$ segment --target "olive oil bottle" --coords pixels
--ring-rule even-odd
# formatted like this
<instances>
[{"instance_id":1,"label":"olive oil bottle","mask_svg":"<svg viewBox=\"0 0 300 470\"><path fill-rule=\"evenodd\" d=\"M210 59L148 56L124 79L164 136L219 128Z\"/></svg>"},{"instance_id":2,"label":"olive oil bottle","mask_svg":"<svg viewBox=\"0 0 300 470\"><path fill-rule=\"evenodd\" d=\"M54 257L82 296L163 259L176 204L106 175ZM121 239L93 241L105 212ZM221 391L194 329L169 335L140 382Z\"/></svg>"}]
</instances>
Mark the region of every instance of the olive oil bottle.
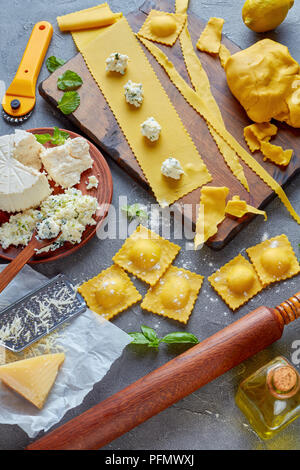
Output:
<instances>
[{"instance_id":1,"label":"olive oil bottle","mask_svg":"<svg viewBox=\"0 0 300 470\"><path fill-rule=\"evenodd\" d=\"M298 417L300 416L300 376L296 369L283 357L278 357L262 367L240 384L238 390L236 397L236 402L238 406L245 415L256 433L263 439L270 439Z\"/></svg>"}]
</instances>

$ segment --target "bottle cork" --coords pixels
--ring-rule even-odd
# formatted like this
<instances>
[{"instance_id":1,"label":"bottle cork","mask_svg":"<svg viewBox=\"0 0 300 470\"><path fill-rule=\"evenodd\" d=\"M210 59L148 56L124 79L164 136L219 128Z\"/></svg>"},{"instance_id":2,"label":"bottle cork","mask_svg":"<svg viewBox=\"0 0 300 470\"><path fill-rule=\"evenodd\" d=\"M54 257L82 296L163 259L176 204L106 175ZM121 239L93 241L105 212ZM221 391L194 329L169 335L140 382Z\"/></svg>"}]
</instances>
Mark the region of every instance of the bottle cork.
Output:
<instances>
[{"instance_id":1,"label":"bottle cork","mask_svg":"<svg viewBox=\"0 0 300 470\"><path fill-rule=\"evenodd\" d=\"M267 376L267 383L270 393L276 397L280 399L290 398L296 394L299 390L300 386L300 378L298 373L292 366L286 365L288 366L279 366L272 369L269 372Z\"/></svg>"}]
</instances>

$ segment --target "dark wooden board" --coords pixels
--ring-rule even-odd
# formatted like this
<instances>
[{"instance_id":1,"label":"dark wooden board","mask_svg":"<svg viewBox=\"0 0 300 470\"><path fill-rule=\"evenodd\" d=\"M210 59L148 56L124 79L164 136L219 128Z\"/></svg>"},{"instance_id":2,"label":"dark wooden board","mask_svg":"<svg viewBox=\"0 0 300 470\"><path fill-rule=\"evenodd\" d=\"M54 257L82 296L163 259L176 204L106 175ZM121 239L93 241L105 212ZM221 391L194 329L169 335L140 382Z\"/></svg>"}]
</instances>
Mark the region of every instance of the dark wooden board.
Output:
<instances>
[{"instance_id":1,"label":"dark wooden board","mask_svg":"<svg viewBox=\"0 0 300 470\"><path fill-rule=\"evenodd\" d=\"M57 77L67 69L75 70L83 79L83 84L79 91L81 98L81 104L74 114L69 116L70 121L106 152L119 166L123 168L146 189L150 191L148 184L115 119L96 83L89 71L80 53L70 60L39 85L39 93L55 108L62 94L57 88ZM232 174L225 163L214 142L203 119L191 108L169 79L166 74L149 52L145 50L147 56L192 138L213 177L211 185L230 187L230 196L237 195L255 207L264 207L275 195L266 184L242 162L250 188L250 195ZM218 58L197 51L210 80L212 91L220 107L228 131L249 151L243 137L243 128L251 122L243 109L228 89L225 75ZM260 152L255 153L255 157L281 186L285 185L300 171L300 130L292 128L284 124L276 123L279 128L278 136L272 142L281 146L294 149L294 154L288 168L282 169L269 162L264 162ZM207 242L214 249L222 249L254 216L246 216L238 221L227 217L219 227L218 233ZM127 18L135 33L139 30L151 8L174 12L174 3L167 0L148 1L138 10L130 14ZM200 188L179 199L176 205L186 218L195 222L197 216L196 209L200 196ZM179 41L173 47L161 46L183 77L190 83L181 52ZM206 23L197 17L189 15L189 29L194 45ZM225 37L221 40L233 54L240 49Z\"/></svg>"}]
</instances>

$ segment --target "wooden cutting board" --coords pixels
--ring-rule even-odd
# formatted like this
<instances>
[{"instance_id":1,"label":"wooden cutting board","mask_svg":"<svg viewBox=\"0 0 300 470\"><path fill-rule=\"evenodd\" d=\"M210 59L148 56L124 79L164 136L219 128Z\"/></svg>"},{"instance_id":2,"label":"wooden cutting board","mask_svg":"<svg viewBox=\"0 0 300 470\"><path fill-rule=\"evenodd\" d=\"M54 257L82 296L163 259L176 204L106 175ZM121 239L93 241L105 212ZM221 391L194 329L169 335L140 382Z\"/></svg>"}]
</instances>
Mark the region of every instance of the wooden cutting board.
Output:
<instances>
[{"instance_id":1,"label":"wooden cutting board","mask_svg":"<svg viewBox=\"0 0 300 470\"><path fill-rule=\"evenodd\" d=\"M39 92L55 109L62 93L57 87L57 77L69 69L78 73L83 78L83 84L79 91L81 102L79 107L69 118L88 138L92 140L147 190L151 191L145 178L114 117L96 83L92 77L80 53L75 56L39 85ZM250 195L243 187L227 167L213 140L203 119L188 104L169 79L164 71L146 49L147 56L188 131L213 177L212 186L226 186L230 188L230 196L237 195L253 206L263 208L275 195L266 184L242 162L250 188ZM232 95L227 85L226 78L218 58L197 51L210 80L212 91L220 107L228 131L249 151L243 137L243 128L251 122L242 107ZM256 152L255 157L281 186L287 184L300 170L300 130L278 123L279 130L278 135L272 142L287 148L294 148L294 154L288 167L284 171L272 163L264 162L260 152ZM248 215L238 221L228 217L221 223L217 234L207 242L214 249L221 249L254 217ZM173 12L175 3L167 0L146 1L140 9L130 14L127 18L134 32L138 31L145 20L146 16L152 8ZM200 196L200 188L177 201L176 208L187 218L195 224ZM190 83L181 52L178 40L173 47L161 46L183 77ZM206 23L197 17L189 15L189 29L194 45ZM233 54L240 49L225 37L221 40Z\"/></svg>"}]
</instances>

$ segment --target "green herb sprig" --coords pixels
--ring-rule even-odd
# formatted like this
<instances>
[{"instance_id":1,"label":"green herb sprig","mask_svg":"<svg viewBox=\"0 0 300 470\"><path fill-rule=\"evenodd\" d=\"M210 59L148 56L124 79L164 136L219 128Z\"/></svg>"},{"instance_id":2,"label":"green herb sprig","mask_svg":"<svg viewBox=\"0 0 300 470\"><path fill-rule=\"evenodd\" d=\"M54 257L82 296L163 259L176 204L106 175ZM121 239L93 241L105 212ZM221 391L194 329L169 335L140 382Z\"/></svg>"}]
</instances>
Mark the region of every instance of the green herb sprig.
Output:
<instances>
[{"instance_id":1,"label":"green herb sprig","mask_svg":"<svg viewBox=\"0 0 300 470\"><path fill-rule=\"evenodd\" d=\"M140 204L136 203L135 204L129 205L125 205L121 207L121 210L125 212L126 212L127 216L130 220L130 221L134 219L136 217L143 219L147 219L148 217L148 215L146 211L141 208Z\"/></svg>"},{"instance_id":2,"label":"green herb sprig","mask_svg":"<svg viewBox=\"0 0 300 470\"><path fill-rule=\"evenodd\" d=\"M141 345L145 345L151 348L158 348L161 343L172 344L195 344L199 343L198 338L194 335L190 333L186 332L175 332L167 334L163 338L159 338L156 333L153 329L145 325L141 325L141 332L133 332L128 334L133 338L131 344Z\"/></svg>"},{"instance_id":3,"label":"green herb sprig","mask_svg":"<svg viewBox=\"0 0 300 470\"><path fill-rule=\"evenodd\" d=\"M58 58L54 56L51 56L47 58L46 63L47 68L50 73L52 73L57 69L66 63L65 62L63 59Z\"/></svg>"},{"instance_id":4,"label":"green herb sprig","mask_svg":"<svg viewBox=\"0 0 300 470\"><path fill-rule=\"evenodd\" d=\"M68 132L62 131L57 127L55 126L54 128L53 135L49 134L50 133L38 134L34 134L36 138L36 139L40 144L44 144L48 142L52 143L51 144L59 146L64 144L65 140L69 138L70 136Z\"/></svg>"},{"instance_id":5,"label":"green herb sprig","mask_svg":"<svg viewBox=\"0 0 300 470\"><path fill-rule=\"evenodd\" d=\"M66 70L60 77L59 75L57 82L57 86L60 90L65 91L73 91L78 89L83 83L82 79L77 73L70 70Z\"/></svg>"}]
</instances>

